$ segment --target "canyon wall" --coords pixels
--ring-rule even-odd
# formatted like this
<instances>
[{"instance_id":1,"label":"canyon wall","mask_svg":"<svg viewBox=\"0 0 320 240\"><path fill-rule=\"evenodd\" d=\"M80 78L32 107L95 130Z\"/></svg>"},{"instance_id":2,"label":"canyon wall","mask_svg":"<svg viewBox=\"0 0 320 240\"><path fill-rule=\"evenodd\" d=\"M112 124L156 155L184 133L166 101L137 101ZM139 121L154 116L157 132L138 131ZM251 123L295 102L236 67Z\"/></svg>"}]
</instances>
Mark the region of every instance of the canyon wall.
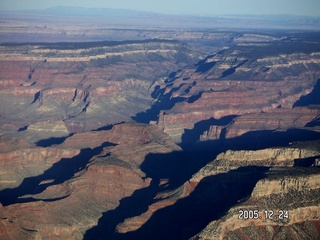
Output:
<instances>
[{"instance_id":1,"label":"canyon wall","mask_svg":"<svg viewBox=\"0 0 320 240\"><path fill-rule=\"evenodd\" d=\"M9 134L19 130L22 137L27 136L28 141L36 142L42 139L65 137L71 133L87 131L127 120L138 112L142 111L152 105L152 99L150 95L153 90L153 82L165 77L167 74L196 60L197 54L192 53L185 44L176 41L154 40L138 41L90 43L80 43L30 44L2 45L0 51L0 92L3 105L0 126L1 131Z\"/></svg>"},{"instance_id":2,"label":"canyon wall","mask_svg":"<svg viewBox=\"0 0 320 240\"><path fill-rule=\"evenodd\" d=\"M1 154L1 185L0 196L2 204L0 208L1 219L0 224L0 235L2 239L36 239L40 238L53 239L82 239L86 230L96 225L103 212L116 208L119 204L120 200L130 196L135 190L148 188L152 179L145 177L145 173L141 171L139 167L149 153L166 153L180 149L172 140L155 126L150 126L135 124L120 124L109 130L76 134L69 138L62 144L44 148L37 147L27 148L22 143L20 149L12 150ZM7 140L5 145L10 145L11 140Z\"/></svg>"},{"instance_id":3,"label":"canyon wall","mask_svg":"<svg viewBox=\"0 0 320 240\"><path fill-rule=\"evenodd\" d=\"M253 44L245 47L239 44L208 56L193 68L180 69L175 75L167 79L158 89L165 96L175 103L172 107L160 112L157 124L165 132L174 138L176 142L181 143L188 130L196 128L196 124L202 121L216 120L216 122L226 117L233 117L232 121L210 125L192 141L205 140L213 140L223 138L232 138L243 135L248 132L265 130L274 131L284 131L290 129L301 129L319 116L319 108L315 106L297 106L296 102L313 91L319 78L319 52L300 53L298 48L293 52L285 48L281 49L276 53L263 52L264 46ZM277 47L285 42L279 41L275 43L265 42L266 45ZM316 127L312 130L319 131Z\"/></svg>"},{"instance_id":4,"label":"canyon wall","mask_svg":"<svg viewBox=\"0 0 320 240\"><path fill-rule=\"evenodd\" d=\"M317 33L269 32L265 33L181 31L180 32L136 30L128 31L127 36L141 34L138 39L158 37L163 39L115 42L85 42L0 44L0 95L2 106L0 114L0 239L98 239L155 239L275 239L287 236L291 239L317 239L319 235L319 164L320 160L319 95L319 40ZM259 210L258 219L240 219L240 210ZM176 38L200 47L196 50L184 43L167 38ZM80 32L80 27L70 31L73 35ZM108 34L119 32L114 29L107 29ZM278 218L270 219L269 210ZM49 29L38 29L42 35Z\"/></svg>"}]
</instances>

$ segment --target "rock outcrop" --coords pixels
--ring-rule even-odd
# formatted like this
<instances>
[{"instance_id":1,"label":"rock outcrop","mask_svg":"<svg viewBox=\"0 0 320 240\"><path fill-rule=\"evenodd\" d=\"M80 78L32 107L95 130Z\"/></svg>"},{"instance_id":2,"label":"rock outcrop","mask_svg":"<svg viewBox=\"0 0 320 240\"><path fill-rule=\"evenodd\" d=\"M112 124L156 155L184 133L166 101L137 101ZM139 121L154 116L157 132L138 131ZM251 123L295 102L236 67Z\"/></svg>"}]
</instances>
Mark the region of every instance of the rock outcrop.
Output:
<instances>
[{"instance_id":1,"label":"rock outcrop","mask_svg":"<svg viewBox=\"0 0 320 240\"><path fill-rule=\"evenodd\" d=\"M2 44L0 48L0 94L2 107L0 113L0 238L9 240L24 239L172 239L275 239L285 236L291 239L319 239L319 179L320 146L319 109L318 91L320 72L319 38L317 33L312 33L276 32L261 33L184 31L155 31L131 29L126 36L140 35L132 39L158 36L161 40L152 40L113 42ZM199 49L194 49L171 38L187 41ZM101 32L116 33L118 29L108 29ZM78 34L78 27L67 34ZM38 29L40 36L49 29ZM248 212L259 211L258 218ZM201 60L198 51L207 53ZM241 211L248 211L246 217L240 216ZM96 28L86 34L96 34ZM56 28L52 34L60 34ZM276 218L271 218L270 210Z\"/></svg>"},{"instance_id":2,"label":"rock outcrop","mask_svg":"<svg viewBox=\"0 0 320 240\"><path fill-rule=\"evenodd\" d=\"M145 188L149 186L151 179L145 178L145 174L141 171L139 167L149 153L166 153L180 149L170 138L155 126L149 126L138 124L130 123L116 125L110 130L82 133L76 134L66 139L62 144L45 148L35 147L26 149L23 144L19 150L13 150L1 154L1 188L0 196L4 206L0 207L1 218L0 225L1 232L0 236L4 239L34 239L38 238L55 239L78 239L82 237L86 230L96 225L103 212L116 208L120 200L131 195L136 190ZM14 200L13 196L18 196Z\"/></svg>"},{"instance_id":3,"label":"rock outcrop","mask_svg":"<svg viewBox=\"0 0 320 240\"><path fill-rule=\"evenodd\" d=\"M305 161L310 157L315 162L319 155L319 141L299 143L289 148L276 148L253 151L229 151L220 154L197 173L181 187L167 191L159 192L155 202L144 212L140 215L128 218L116 227L118 234L114 237L121 239L153 238L161 240L165 237L172 239L276 239L282 236L289 237L293 239L317 239L319 235L319 203L318 199L320 188L318 179L320 173L318 167L296 167L294 163L297 160ZM164 181L164 186L169 183ZM257 211L257 216L252 214Z\"/></svg>"},{"instance_id":4,"label":"rock outcrop","mask_svg":"<svg viewBox=\"0 0 320 240\"><path fill-rule=\"evenodd\" d=\"M233 151L229 150L218 155L215 160L208 164L197 173L193 177L190 181L198 184L209 177L241 169L252 166L268 167L264 177L256 182L249 196L238 200L238 202L226 212L224 216L211 222L198 234L190 239L245 239L249 238L262 239L272 239L284 236L294 239L313 239L318 238L320 233L318 228L320 215L318 197L320 185L318 180L319 174L319 169L315 167L295 167L295 161L299 160L306 161L305 159L311 158L314 164L320 155L319 141L306 143L297 143L296 147L267 149L252 151ZM249 172L243 176L249 183L252 176ZM250 211L256 211L259 215L255 217L253 216L247 216ZM223 191L218 193L224 195ZM275 214L270 217L270 213Z\"/></svg>"},{"instance_id":5,"label":"rock outcrop","mask_svg":"<svg viewBox=\"0 0 320 240\"><path fill-rule=\"evenodd\" d=\"M10 46L2 46L0 52L0 67L1 75L0 84L1 88L0 92L3 105L1 116L0 129L5 133L28 127L28 131L32 129L37 131L34 141L39 139L41 134L44 139L66 136L70 133L81 132L99 128L103 126L128 120L138 112L142 111L151 106L152 102L150 95L154 87L153 82L165 77L169 73L198 60L198 55L194 53L184 44L176 41L162 40L142 41L71 43L65 44L61 43L49 44L26 44ZM55 122L66 126L65 135L57 133L55 127L49 127L50 122ZM43 132L39 126L48 120L48 128Z\"/></svg>"},{"instance_id":6,"label":"rock outcrop","mask_svg":"<svg viewBox=\"0 0 320 240\"><path fill-rule=\"evenodd\" d=\"M8 152L0 153L0 164L1 168L0 173L0 189L3 190L7 188L13 188L17 187L22 183L25 178L31 177L43 174L44 172L62 159L65 158L72 158L80 153L80 149L71 149L47 148L32 147L30 148L26 147L22 147L19 149L12 150Z\"/></svg>"},{"instance_id":7,"label":"rock outcrop","mask_svg":"<svg viewBox=\"0 0 320 240\"><path fill-rule=\"evenodd\" d=\"M319 227L319 219L320 215L318 198L319 194L319 169L309 169L273 168L267 172L266 178L257 182L249 198L241 201L227 212L225 216L218 220L210 222L205 229L191 239L253 239L277 239L283 237L293 239L316 239L320 236ZM257 217L247 216L249 211L258 213Z\"/></svg>"},{"instance_id":8,"label":"rock outcrop","mask_svg":"<svg viewBox=\"0 0 320 240\"><path fill-rule=\"evenodd\" d=\"M203 178L220 173L224 173L228 171L236 169L240 167L249 166L278 167L292 167L300 165L309 166L317 166L317 160L320 155L320 141L311 141L303 144L301 143L295 143L289 147L273 148L269 148L257 150L228 150L225 152L218 154L215 160L209 163L194 175L191 181L199 182Z\"/></svg>"},{"instance_id":9,"label":"rock outcrop","mask_svg":"<svg viewBox=\"0 0 320 240\"><path fill-rule=\"evenodd\" d=\"M319 115L319 108L314 105L310 108L306 105L302 107L296 107L295 103L303 96L310 94L316 85L319 78L319 55L317 51L307 53L302 49L297 48L293 51L288 49L284 40L275 44L271 42L264 43L270 47L279 48L278 44L284 47L273 52L263 52L264 47L252 46L244 48L241 44L210 55L199 63L193 68L182 69L159 86L156 93L161 101L165 97L175 104L160 113L156 124L172 137L179 143L183 140L181 138L186 129L193 129L196 123L213 118L217 120L230 116L239 116L233 120L219 125L213 125L201 133L202 137L198 136L196 140L215 139L220 138L222 129L226 129L223 137L230 138L242 135L249 131L262 130L286 130L290 128L302 128Z\"/></svg>"}]
</instances>

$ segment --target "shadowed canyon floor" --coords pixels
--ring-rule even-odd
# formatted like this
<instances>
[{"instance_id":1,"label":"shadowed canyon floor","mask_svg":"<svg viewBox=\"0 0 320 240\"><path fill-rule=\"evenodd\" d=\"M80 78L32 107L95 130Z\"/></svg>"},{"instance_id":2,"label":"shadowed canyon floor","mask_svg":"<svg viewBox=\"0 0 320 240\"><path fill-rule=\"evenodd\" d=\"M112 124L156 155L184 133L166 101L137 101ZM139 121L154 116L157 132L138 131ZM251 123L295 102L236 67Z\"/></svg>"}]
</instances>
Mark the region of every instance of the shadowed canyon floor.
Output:
<instances>
[{"instance_id":1,"label":"shadowed canyon floor","mask_svg":"<svg viewBox=\"0 0 320 240\"><path fill-rule=\"evenodd\" d=\"M26 239L281 239L317 239L320 235L320 124L319 84L320 80L320 64L319 31L238 30L226 31L192 30L176 33L146 29L139 31L140 37L132 37L138 30L108 30L108 34L118 32L114 40L134 39L125 41L79 42L75 32L68 36L68 43L4 43L0 45L0 131L0 238L9 240ZM259 218L238 219L242 210L258 210ZM93 28L88 39L95 40L101 38ZM272 219L265 215L267 209L279 218ZM47 30L43 29L36 33L44 39ZM279 211L288 211L280 220ZM0 32L7 37L15 33ZM154 39L142 41L144 35Z\"/></svg>"}]
</instances>

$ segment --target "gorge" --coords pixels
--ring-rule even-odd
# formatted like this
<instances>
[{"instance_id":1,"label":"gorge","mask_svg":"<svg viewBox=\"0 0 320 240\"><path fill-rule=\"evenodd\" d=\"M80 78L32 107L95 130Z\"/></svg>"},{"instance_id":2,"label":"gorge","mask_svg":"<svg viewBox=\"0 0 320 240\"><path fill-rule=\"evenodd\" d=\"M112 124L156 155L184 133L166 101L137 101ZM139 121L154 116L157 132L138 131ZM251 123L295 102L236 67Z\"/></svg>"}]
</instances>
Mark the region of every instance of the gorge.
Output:
<instances>
[{"instance_id":1,"label":"gorge","mask_svg":"<svg viewBox=\"0 0 320 240\"><path fill-rule=\"evenodd\" d=\"M183 29L154 29L150 26L136 26L130 29L117 26L99 31L97 25L86 34L90 41L81 41L80 32L88 27L79 25L71 30L64 24L60 29L69 29L66 35L59 35L50 17L43 22L48 27L39 29L36 34L42 41L36 41L31 33L35 26L23 29L20 17L9 22L8 28L0 27L0 36L13 40L0 43L0 238L10 240L25 239L272 239L317 239L320 235L320 94L320 32L315 30L278 29ZM259 218L239 219L240 211L259 211ZM269 218L264 211L272 211L277 218ZM279 211L288 211L287 217L280 217ZM113 35L110 41L99 41L104 37ZM26 41L18 41L18 34L25 37ZM26 23L33 21L24 16Z\"/></svg>"}]
</instances>

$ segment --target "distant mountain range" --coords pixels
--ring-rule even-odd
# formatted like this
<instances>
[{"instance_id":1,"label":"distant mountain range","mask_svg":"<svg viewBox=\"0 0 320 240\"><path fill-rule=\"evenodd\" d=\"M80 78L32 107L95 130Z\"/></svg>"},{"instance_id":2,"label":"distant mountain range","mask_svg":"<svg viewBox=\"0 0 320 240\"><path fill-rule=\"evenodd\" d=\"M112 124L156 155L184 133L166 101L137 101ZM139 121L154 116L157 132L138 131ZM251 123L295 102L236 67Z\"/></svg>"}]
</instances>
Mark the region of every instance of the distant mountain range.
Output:
<instances>
[{"instance_id":1,"label":"distant mountain range","mask_svg":"<svg viewBox=\"0 0 320 240\"><path fill-rule=\"evenodd\" d=\"M288 20L299 19L320 20L320 17L305 16L291 15L265 15L243 14L236 14L214 15L189 15L184 15L164 14L152 12L143 11L127 9L101 8L87 8L83 7L63 6L58 6L40 10L32 10L10 11L0 11L2 13L21 13L44 14L56 15L69 16L81 16L104 17L109 17L146 16L173 16L190 17L213 18L239 18L262 19L272 19L277 20L284 19Z\"/></svg>"},{"instance_id":2,"label":"distant mountain range","mask_svg":"<svg viewBox=\"0 0 320 240\"><path fill-rule=\"evenodd\" d=\"M169 15L151 12L123 9L101 8L68 7L68 6L58 6L40 10L8 11L0 11L3 18L10 13L10 17L17 14L32 15L36 16L43 15L49 16L71 17L75 18L80 17L84 17L100 19L111 19L116 21L120 18L123 25L128 24L149 25L152 21L152 25L165 27L174 26L192 27L201 28L263 28L310 29L320 29L320 17L301 16L289 15L221 15L217 16L183 15Z\"/></svg>"},{"instance_id":3,"label":"distant mountain range","mask_svg":"<svg viewBox=\"0 0 320 240\"><path fill-rule=\"evenodd\" d=\"M41 14L51 15L64 16L76 16L99 17L127 17L132 16L130 17L145 16L157 16L162 15L156 13L141 11L125 9L100 8L87 8L81 7L61 6L57 6L41 10L32 10L14 11L14 13L18 13ZM10 11L5 11L8 12Z\"/></svg>"}]
</instances>

